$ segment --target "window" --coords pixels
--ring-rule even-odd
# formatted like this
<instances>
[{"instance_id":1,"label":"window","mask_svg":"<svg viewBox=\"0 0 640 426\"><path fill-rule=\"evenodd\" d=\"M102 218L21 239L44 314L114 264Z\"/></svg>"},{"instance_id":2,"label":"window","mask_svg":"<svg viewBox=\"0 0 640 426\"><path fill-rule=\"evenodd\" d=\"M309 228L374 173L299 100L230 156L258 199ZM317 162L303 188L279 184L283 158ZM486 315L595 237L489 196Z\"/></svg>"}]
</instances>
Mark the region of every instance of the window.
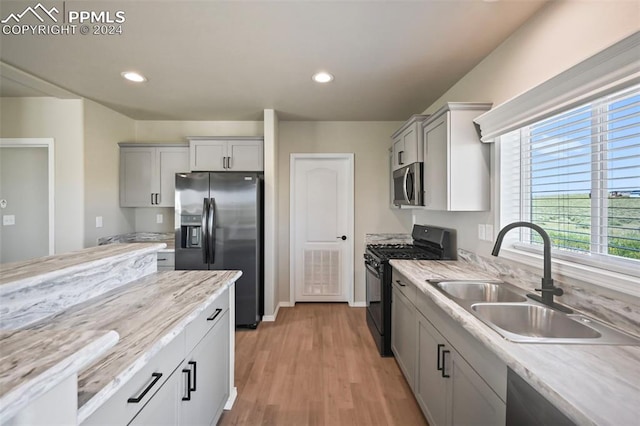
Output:
<instances>
[{"instance_id":1,"label":"window","mask_svg":"<svg viewBox=\"0 0 640 426\"><path fill-rule=\"evenodd\" d=\"M640 86L635 86L590 102L508 133L501 137L501 221L503 225L516 220L530 221L539 225L549 233L557 255L563 255L573 261L597 265L609 269L637 270L640 265ZM541 238L529 229L521 228L519 233L512 231L517 248L534 249L542 244Z\"/></svg>"}]
</instances>

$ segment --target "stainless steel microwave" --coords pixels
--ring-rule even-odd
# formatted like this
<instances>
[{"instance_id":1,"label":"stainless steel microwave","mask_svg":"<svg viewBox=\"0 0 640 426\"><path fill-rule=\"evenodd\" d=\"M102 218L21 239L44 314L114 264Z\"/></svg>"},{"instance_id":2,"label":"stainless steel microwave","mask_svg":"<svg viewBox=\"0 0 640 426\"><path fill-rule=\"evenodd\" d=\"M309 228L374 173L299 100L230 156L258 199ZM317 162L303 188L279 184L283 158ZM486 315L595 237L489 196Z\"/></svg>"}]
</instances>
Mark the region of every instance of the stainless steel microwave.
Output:
<instances>
[{"instance_id":1,"label":"stainless steel microwave","mask_svg":"<svg viewBox=\"0 0 640 426\"><path fill-rule=\"evenodd\" d=\"M423 175L423 162L417 162L406 166L393 172L393 203L397 205L423 206L423 191L422 187Z\"/></svg>"}]
</instances>

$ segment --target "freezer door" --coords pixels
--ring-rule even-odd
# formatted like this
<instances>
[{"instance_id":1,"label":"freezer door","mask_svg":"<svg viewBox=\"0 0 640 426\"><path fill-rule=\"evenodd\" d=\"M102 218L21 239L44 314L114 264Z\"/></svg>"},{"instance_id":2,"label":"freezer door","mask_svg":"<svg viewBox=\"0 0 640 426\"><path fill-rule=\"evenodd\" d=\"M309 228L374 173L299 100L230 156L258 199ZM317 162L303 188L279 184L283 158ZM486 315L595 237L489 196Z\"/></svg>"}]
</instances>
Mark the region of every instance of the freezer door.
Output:
<instances>
[{"instance_id":1,"label":"freezer door","mask_svg":"<svg viewBox=\"0 0 640 426\"><path fill-rule=\"evenodd\" d=\"M223 172L210 174L211 192L210 198L214 215L213 223L215 242L213 249L213 262L210 269L221 270L242 270L242 275L236 283L236 325L256 325L261 319L262 264L261 257L261 225L262 217L260 184L259 173Z\"/></svg>"},{"instance_id":2,"label":"freezer door","mask_svg":"<svg viewBox=\"0 0 640 426\"><path fill-rule=\"evenodd\" d=\"M209 219L207 214L209 210L209 173L176 173L175 216L175 270L205 270L209 269L208 257L209 247L206 243L208 234L206 225Z\"/></svg>"}]
</instances>

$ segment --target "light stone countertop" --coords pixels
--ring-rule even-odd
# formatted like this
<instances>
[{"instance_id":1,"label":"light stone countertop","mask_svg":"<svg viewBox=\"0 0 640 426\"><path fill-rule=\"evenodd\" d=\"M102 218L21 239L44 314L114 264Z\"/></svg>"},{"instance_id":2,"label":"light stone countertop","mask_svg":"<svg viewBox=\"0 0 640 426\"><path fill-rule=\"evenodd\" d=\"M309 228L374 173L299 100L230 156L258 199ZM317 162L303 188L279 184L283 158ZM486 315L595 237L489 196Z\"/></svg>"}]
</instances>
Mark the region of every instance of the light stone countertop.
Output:
<instances>
[{"instance_id":1,"label":"light stone countertop","mask_svg":"<svg viewBox=\"0 0 640 426\"><path fill-rule=\"evenodd\" d=\"M17 330L17 331L0 331L0 419L9 419L34 400L40 397L66 379L100 358L118 342L118 335L115 331L71 330L49 331Z\"/></svg>"},{"instance_id":2,"label":"light stone countertop","mask_svg":"<svg viewBox=\"0 0 640 426\"><path fill-rule=\"evenodd\" d=\"M614 426L637 425L640 418L640 346L579 345L567 345L516 343L506 340L468 312L427 283L427 279L494 279L497 278L464 262L456 261L432 261L390 260L391 264L457 322L505 362L513 370L578 425L609 425Z\"/></svg>"},{"instance_id":3,"label":"light stone countertop","mask_svg":"<svg viewBox=\"0 0 640 426\"><path fill-rule=\"evenodd\" d=\"M372 244L413 244L413 239L411 234L397 233L373 233L369 234L365 234L365 245Z\"/></svg>"},{"instance_id":4,"label":"light stone countertop","mask_svg":"<svg viewBox=\"0 0 640 426\"><path fill-rule=\"evenodd\" d=\"M120 337L118 343L95 362L79 373L78 384L78 423L82 422L117 391L157 353L168 344L240 276L241 271L169 271L151 274L66 310L41 322L31 325L28 329L54 333L72 330L76 332L88 332L94 330L114 330ZM117 244L105 247L116 247L121 245Z\"/></svg>"},{"instance_id":5,"label":"light stone countertop","mask_svg":"<svg viewBox=\"0 0 640 426\"><path fill-rule=\"evenodd\" d=\"M95 268L108 264L112 264L123 259L137 257L149 253L154 253L161 249L167 248L165 243L124 244L118 244L104 245L67 253L39 258L27 261L4 264L0 266L0 293L20 287L28 287L60 277Z\"/></svg>"}]
</instances>

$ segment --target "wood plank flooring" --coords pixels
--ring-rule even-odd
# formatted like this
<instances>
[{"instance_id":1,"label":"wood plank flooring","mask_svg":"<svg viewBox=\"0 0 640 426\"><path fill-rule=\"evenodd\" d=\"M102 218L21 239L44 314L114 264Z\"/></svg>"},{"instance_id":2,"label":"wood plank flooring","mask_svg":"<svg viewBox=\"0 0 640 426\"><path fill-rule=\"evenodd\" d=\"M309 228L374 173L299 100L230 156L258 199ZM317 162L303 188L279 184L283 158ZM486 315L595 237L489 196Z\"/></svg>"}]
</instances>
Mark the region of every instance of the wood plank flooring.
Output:
<instances>
[{"instance_id":1,"label":"wood plank flooring","mask_svg":"<svg viewBox=\"0 0 640 426\"><path fill-rule=\"evenodd\" d=\"M232 410L224 412L218 425L398 425L407 426L427 424L394 358L383 358L379 356L365 322L365 308L350 308L347 304L327 303L298 303L294 308L281 308L276 322L260 324L257 330L236 331L236 382L238 397Z\"/></svg>"}]
</instances>

